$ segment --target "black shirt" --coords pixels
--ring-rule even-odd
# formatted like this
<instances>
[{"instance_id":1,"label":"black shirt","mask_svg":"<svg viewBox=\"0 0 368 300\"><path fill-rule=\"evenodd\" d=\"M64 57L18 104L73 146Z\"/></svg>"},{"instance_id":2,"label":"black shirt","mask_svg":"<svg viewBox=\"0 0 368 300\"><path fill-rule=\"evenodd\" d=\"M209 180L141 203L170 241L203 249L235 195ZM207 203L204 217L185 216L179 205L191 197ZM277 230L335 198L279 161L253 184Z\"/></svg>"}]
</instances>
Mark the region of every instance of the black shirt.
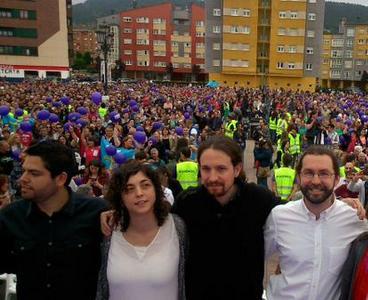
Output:
<instances>
[{"instance_id":1,"label":"black shirt","mask_svg":"<svg viewBox=\"0 0 368 300\"><path fill-rule=\"evenodd\" d=\"M189 189L180 194L173 208L173 212L182 217L186 224L189 238L189 251L186 268L186 284L187 300L228 299L234 300L241 299L248 299L255 300L262 299L263 288L262 284L264 271L264 250L263 227L268 215L273 207L277 204L276 200L269 191L254 184L245 184L238 181L238 192L228 204L221 206L215 198L211 196L203 186Z\"/></svg>"},{"instance_id":2,"label":"black shirt","mask_svg":"<svg viewBox=\"0 0 368 300\"><path fill-rule=\"evenodd\" d=\"M60 211L55 213L50 217L38 209L36 205L29 201L21 200L11 204L0 211L0 273L15 273L17 277L17 299L59 300L89 300L95 298L97 279L100 263L100 246L101 238L99 216L106 206L102 200L87 198L70 192L70 200Z\"/></svg>"}]
</instances>

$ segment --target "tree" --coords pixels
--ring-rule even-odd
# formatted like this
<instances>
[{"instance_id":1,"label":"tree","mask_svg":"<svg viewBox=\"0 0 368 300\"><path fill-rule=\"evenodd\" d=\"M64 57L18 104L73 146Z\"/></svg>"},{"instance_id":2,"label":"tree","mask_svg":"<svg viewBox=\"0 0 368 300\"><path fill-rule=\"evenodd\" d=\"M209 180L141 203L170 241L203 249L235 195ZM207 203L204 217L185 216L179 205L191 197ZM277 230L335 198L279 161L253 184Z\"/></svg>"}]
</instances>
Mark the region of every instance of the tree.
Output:
<instances>
[{"instance_id":1,"label":"tree","mask_svg":"<svg viewBox=\"0 0 368 300\"><path fill-rule=\"evenodd\" d=\"M365 69L362 74L361 81L360 79L361 88L362 90L366 90L367 85L368 81L368 73Z\"/></svg>"},{"instance_id":2,"label":"tree","mask_svg":"<svg viewBox=\"0 0 368 300\"><path fill-rule=\"evenodd\" d=\"M91 65L93 60L92 59L91 53L89 52L85 52L83 55L83 57L85 65L89 66L90 65Z\"/></svg>"}]
</instances>

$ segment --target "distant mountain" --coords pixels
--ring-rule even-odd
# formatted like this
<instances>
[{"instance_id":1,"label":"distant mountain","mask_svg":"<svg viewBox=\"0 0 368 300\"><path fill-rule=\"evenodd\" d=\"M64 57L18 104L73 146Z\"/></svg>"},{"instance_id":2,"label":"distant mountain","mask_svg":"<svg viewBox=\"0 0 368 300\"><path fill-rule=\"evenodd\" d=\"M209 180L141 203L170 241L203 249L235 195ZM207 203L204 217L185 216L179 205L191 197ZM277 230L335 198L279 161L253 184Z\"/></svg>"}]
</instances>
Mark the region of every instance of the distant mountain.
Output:
<instances>
[{"instance_id":1,"label":"distant mountain","mask_svg":"<svg viewBox=\"0 0 368 300\"><path fill-rule=\"evenodd\" d=\"M74 5L73 6L73 25L94 25L96 18L114 14L132 8L133 2L132 0L87 0L86 2ZM338 26L340 21L343 17L347 17L348 23L368 24L368 7L360 5L342 3L326 2L325 19L325 29L334 33L338 32ZM137 0L138 7L152 4L156 4L168 1L166 0ZM186 5L193 2L200 3L205 2L201 0L172 0L175 4L182 5Z\"/></svg>"}]
</instances>

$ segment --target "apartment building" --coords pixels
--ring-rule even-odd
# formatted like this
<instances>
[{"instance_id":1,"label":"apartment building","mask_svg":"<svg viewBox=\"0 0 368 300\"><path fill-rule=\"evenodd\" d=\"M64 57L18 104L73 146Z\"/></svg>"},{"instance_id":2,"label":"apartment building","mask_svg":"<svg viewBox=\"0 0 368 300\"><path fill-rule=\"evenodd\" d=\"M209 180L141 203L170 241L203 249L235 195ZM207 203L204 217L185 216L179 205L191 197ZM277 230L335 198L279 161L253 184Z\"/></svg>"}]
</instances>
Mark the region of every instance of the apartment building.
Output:
<instances>
[{"instance_id":1,"label":"apartment building","mask_svg":"<svg viewBox=\"0 0 368 300\"><path fill-rule=\"evenodd\" d=\"M325 33L323 37L323 51L322 74L322 87L327 88L338 88L343 89L356 86L361 86L361 80L364 71L368 72L368 24L349 24L345 18L340 22L339 33L335 34L329 33Z\"/></svg>"},{"instance_id":2,"label":"apartment building","mask_svg":"<svg viewBox=\"0 0 368 300\"><path fill-rule=\"evenodd\" d=\"M196 80L200 81L205 80L204 60L205 56L205 46L204 42L205 28L205 18L204 9L201 5L193 4L188 7L177 7L171 3L166 3L138 8L122 12L120 16L121 21L120 30L120 53L121 61L125 63L127 76L133 78L185 80L183 81Z\"/></svg>"},{"instance_id":3,"label":"apartment building","mask_svg":"<svg viewBox=\"0 0 368 300\"><path fill-rule=\"evenodd\" d=\"M73 56L72 36L71 5L71 0L32 0L34 1L20 0L16 1L10 0L2 0L0 3L0 77L12 80L20 80L24 78L58 78L65 79L69 77L69 68L70 62Z\"/></svg>"},{"instance_id":4,"label":"apartment building","mask_svg":"<svg viewBox=\"0 0 368 300\"><path fill-rule=\"evenodd\" d=\"M74 53L83 53L87 52L91 53L91 57L96 57L97 54L99 49L95 30L84 28L73 28L73 49Z\"/></svg>"},{"instance_id":5,"label":"apartment building","mask_svg":"<svg viewBox=\"0 0 368 300\"><path fill-rule=\"evenodd\" d=\"M324 0L258 0L251 1L233 0L208 0L205 5L206 19L206 69L211 80L215 80L224 85L234 85L250 87L268 86L272 88L278 88L314 90L319 80L320 73L325 3Z\"/></svg>"}]
</instances>

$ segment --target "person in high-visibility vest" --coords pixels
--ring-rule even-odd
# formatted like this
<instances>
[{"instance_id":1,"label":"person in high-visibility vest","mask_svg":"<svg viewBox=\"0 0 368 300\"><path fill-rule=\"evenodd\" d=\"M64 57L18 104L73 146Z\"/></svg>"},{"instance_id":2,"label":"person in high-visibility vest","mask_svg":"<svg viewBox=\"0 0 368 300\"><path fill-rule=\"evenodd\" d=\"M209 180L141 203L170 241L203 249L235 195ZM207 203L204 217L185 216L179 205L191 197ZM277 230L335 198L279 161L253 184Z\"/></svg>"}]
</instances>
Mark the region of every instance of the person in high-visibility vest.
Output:
<instances>
[{"instance_id":1,"label":"person in high-visibility vest","mask_svg":"<svg viewBox=\"0 0 368 300\"><path fill-rule=\"evenodd\" d=\"M106 104L104 103L102 103L98 110L98 113L101 119L104 120L105 116L107 115L108 109L106 108Z\"/></svg>"},{"instance_id":2,"label":"person in high-visibility vest","mask_svg":"<svg viewBox=\"0 0 368 300\"><path fill-rule=\"evenodd\" d=\"M184 147L180 149L180 162L177 163L176 168L176 178L180 183L184 191L190 187L197 187L198 185L198 170L199 172L198 164L197 162L190 160L191 152L189 148L188 147Z\"/></svg>"},{"instance_id":3,"label":"person in high-visibility vest","mask_svg":"<svg viewBox=\"0 0 368 300\"><path fill-rule=\"evenodd\" d=\"M269 125L270 137L273 144L277 143L276 142L277 134L276 136L277 124L277 112L275 111L273 111L269 119Z\"/></svg>"},{"instance_id":4,"label":"person in high-visibility vest","mask_svg":"<svg viewBox=\"0 0 368 300\"><path fill-rule=\"evenodd\" d=\"M287 123L286 119L285 114L282 114L277 121L276 133L278 137L285 131L287 130L288 123Z\"/></svg>"},{"instance_id":5,"label":"person in high-visibility vest","mask_svg":"<svg viewBox=\"0 0 368 300\"><path fill-rule=\"evenodd\" d=\"M283 156L283 167L275 169L274 172L273 182L272 189L273 191L281 200L283 202L289 201L293 194L296 176L296 171L290 167L293 161L293 157L290 154L286 153Z\"/></svg>"},{"instance_id":6,"label":"person in high-visibility vest","mask_svg":"<svg viewBox=\"0 0 368 300\"><path fill-rule=\"evenodd\" d=\"M299 154L301 153L301 147L300 134L295 131L297 130L293 129L292 129L289 134L288 136L290 144L290 154L292 155L293 159L292 165L293 167L295 163Z\"/></svg>"},{"instance_id":7,"label":"person in high-visibility vest","mask_svg":"<svg viewBox=\"0 0 368 300\"><path fill-rule=\"evenodd\" d=\"M225 125L225 131L224 135L232 139L234 138L234 134L237 129L237 127L238 121L236 120L234 115L229 115L230 119Z\"/></svg>"}]
</instances>

